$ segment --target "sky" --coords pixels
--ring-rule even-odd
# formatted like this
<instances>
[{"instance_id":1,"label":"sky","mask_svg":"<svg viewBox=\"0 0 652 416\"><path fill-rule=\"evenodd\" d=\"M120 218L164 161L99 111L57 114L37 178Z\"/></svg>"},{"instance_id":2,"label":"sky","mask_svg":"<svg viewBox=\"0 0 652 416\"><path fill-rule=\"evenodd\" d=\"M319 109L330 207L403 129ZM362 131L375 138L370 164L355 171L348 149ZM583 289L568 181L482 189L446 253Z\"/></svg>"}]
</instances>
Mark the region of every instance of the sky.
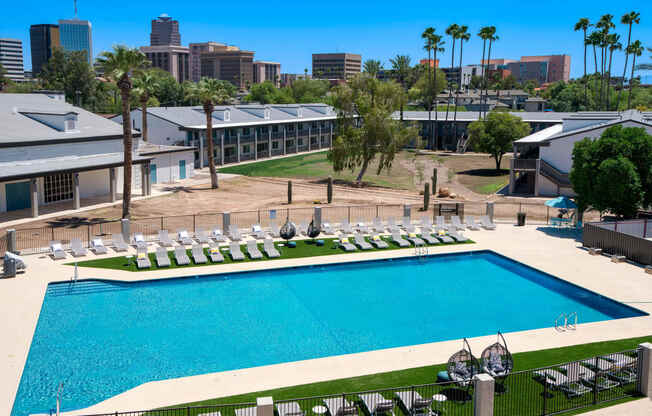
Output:
<instances>
[{"instance_id":1,"label":"sky","mask_svg":"<svg viewBox=\"0 0 652 416\"><path fill-rule=\"evenodd\" d=\"M420 35L426 27L433 26L440 35L452 23L468 25L472 38L463 47L463 64L480 63L483 43L476 35L481 26L496 25L499 40L492 49L492 57L518 59L523 55L571 54L571 78L583 74L583 45L581 32L573 32L573 26L580 17L588 17L592 23L608 12L615 16L616 30L621 36L621 42L626 43L627 27L619 23L621 15L632 10L641 12L641 23L633 28L632 40L639 39L645 45L652 46L652 1L624 0L617 2L602 0L563 1L551 0L547 2L495 0L491 1L441 2L416 0L406 1L345 1L337 0L311 2L288 0L277 2L250 0L245 2L235 1L127 1L121 10L119 2L78 0L79 18L91 21L93 29L93 54L97 55L118 43L134 47L148 45L152 20L164 12L179 21L182 43L214 41L238 46L242 49L255 51L255 59L281 62L281 72L303 73L305 67L311 72L311 53L345 52L362 54L362 59L377 59L390 68L389 59L398 54L408 54L414 63L426 57ZM52 23L74 16L73 0L32 0L26 3L12 1L2 7L4 16L0 22L0 36L23 40L25 68L31 68L29 45L29 28L31 24ZM440 66L450 66L450 39L446 37L446 46ZM625 56L621 53L614 56L614 67L622 71ZM652 62L647 51L641 58L641 62ZM459 63L458 46L455 65Z\"/></svg>"}]
</instances>

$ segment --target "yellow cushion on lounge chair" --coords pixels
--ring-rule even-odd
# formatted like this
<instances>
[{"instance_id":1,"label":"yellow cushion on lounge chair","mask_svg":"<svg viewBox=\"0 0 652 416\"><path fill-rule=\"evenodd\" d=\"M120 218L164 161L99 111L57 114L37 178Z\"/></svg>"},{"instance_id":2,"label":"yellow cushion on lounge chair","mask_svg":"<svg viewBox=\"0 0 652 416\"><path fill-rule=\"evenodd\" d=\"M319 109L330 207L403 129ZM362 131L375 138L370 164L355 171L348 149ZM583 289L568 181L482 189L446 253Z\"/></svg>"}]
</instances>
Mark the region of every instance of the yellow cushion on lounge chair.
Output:
<instances>
[{"instance_id":1,"label":"yellow cushion on lounge chair","mask_svg":"<svg viewBox=\"0 0 652 416\"><path fill-rule=\"evenodd\" d=\"M348 238L341 238L340 241L341 244L347 243L349 242Z\"/></svg>"},{"instance_id":2,"label":"yellow cushion on lounge chair","mask_svg":"<svg viewBox=\"0 0 652 416\"><path fill-rule=\"evenodd\" d=\"M414 233L410 233L407 235L411 238L415 238L416 236L416 234Z\"/></svg>"},{"instance_id":3,"label":"yellow cushion on lounge chair","mask_svg":"<svg viewBox=\"0 0 652 416\"><path fill-rule=\"evenodd\" d=\"M145 253L138 253L138 259L142 259L145 258Z\"/></svg>"},{"instance_id":4,"label":"yellow cushion on lounge chair","mask_svg":"<svg viewBox=\"0 0 652 416\"><path fill-rule=\"evenodd\" d=\"M380 239L380 237L376 235L371 238L375 241L379 241Z\"/></svg>"},{"instance_id":5,"label":"yellow cushion on lounge chair","mask_svg":"<svg viewBox=\"0 0 652 416\"><path fill-rule=\"evenodd\" d=\"M208 251L212 254L219 253L219 249L217 248L212 248Z\"/></svg>"},{"instance_id":6,"label":"yellow cushion on lounge chair","mask_svg":"<svg viewBox=\"0 0 652 416\"><path fill-rule=\"evenodd\" d=\"M438 234L442 236L446 235L446 232L443 230L439 230Z\"/></svg>"}]
</instances>

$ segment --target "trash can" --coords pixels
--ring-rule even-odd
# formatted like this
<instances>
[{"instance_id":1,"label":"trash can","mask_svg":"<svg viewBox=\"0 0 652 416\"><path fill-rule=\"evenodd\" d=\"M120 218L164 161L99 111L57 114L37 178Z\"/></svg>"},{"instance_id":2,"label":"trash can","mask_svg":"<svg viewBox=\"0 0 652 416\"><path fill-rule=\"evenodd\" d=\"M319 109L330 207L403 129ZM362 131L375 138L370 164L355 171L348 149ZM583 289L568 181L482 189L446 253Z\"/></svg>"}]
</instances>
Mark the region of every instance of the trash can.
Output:
<instances>
[{"instance_id":1,"label":"trash can","mask_svg":"<svg viewBox=\"0 0 652 416\"><path fill-rule=\"evenodd\" d=\"M526 213L524 212L518 212L517 215L517 226L523 226L525 225L526 217Z\"/></svg>"},{"instance_id":2,"label":"trash can","mask_svg":"<svg viewBox=\"0 0 652 416\"><path fill-rule=\"evenodd\" d=\"M7 256L4 257L3 272L3 277L15 277L16 275L16 268L17 264L15 259Z\"/></svg>"}]
</instances>

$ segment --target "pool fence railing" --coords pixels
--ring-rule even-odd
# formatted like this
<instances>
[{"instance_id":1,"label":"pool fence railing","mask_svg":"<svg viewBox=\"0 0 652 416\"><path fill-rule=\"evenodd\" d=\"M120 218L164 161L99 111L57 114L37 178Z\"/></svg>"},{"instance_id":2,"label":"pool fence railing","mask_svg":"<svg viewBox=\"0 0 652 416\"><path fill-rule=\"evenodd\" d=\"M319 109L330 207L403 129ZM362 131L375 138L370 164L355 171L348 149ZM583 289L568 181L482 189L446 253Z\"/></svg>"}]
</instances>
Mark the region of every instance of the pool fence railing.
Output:
<instances>
[{"instance_id":1,"label":"pool fence railing","mask_svg":"<svg viewBox=\"0 0 652 416\"><path fill-rule=\"evenodd\" d=\"M412 416L416 414L456 416L532 416L561 414L634 397L652 397L652 343L642 343L638 348L540 368L513 372L502 378L495 378L485 373L477 374L471 379L460 382L452 381L442 381L436 383L290 399L277 400L267 396L258 398L255 402L232 404L194 405L152 410L127 411L98 414L87 414L83 416L324 416L374 416L382 414L398 416Z\"/></svg>"},{"instance_id":2,"label":"pool fence railing","mask_svg":"<svg viewBox=\"0 0 652 416\"><path fill-rule=\"evenodd\" d=\"M0 257L6 250L21 254L34 254L48 252L50 241L59 241L64 248L68 248L72 239L79 239L85 247L89 247L93 238L101 238L106 241L111 239L113 234L122 233L127 243L133 233L142 233L147 241L157 241L159 230L167 230L172 234L179 230L194 232L219 228L226 232L229 224L235 225L242 230L249 230L255 223L266 229L273 223L280 226L288 219L296 224L304 223L308 224L313 218L334 224L346 221L352 224L362 221L369 222L376 218L386 221L391 217L399 221L407 215L414 221L419 221L425 216L430 218L434 223L436 217L441 215L449 222L451 215L458 215L464 222L464 217L470 215L477 217L488 215L495 223L516 223L516 212L525 212L528 224L546 225L559 214L559 210L537 203L503 202L458 202L436 201L423 211L423 205L418 203L402 204L339 205L322 205L311 207L261 209L244 211L200 213L172 216L161 216L130 219L126 229L122 220L58 220L53 224L41 227L12 229L0 234Z\"/></svg>"},{"instance_id":3,"label":"pool fence railing","mask_svg":"<svg viewBox=\"0 0 652 416\"><path fill-rule=\"evenodd\" d=\"M645 218L622 221L598 222L586 223L584 226L582 243L584 247L592 249L595 248L602 250L603 253L615 256L624 256L628 259L644 265L652 265L652 219Z\"/></svg>"}]
</instances>

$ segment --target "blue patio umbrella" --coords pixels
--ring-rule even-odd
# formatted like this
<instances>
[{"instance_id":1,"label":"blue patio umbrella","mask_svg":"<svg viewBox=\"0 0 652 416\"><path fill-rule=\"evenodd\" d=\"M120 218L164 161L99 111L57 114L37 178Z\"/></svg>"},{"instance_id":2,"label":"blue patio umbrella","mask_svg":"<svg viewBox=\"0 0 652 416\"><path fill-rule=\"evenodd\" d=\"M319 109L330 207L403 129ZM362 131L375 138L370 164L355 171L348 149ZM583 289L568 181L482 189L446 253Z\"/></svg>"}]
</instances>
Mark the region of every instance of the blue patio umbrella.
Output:
<instances>
[{"instance_id":1,"label":"blue patio umbrella","mask_svg":"<svg viewBox=\"0 0 652 416\"><path fill-rule=\"evenodd\" d=\"M546 201L545 204L547 206L560 209L577 209L577 206L572 200L565 196L560 196L560 197Z\"/></svg>"}]
</instances>

